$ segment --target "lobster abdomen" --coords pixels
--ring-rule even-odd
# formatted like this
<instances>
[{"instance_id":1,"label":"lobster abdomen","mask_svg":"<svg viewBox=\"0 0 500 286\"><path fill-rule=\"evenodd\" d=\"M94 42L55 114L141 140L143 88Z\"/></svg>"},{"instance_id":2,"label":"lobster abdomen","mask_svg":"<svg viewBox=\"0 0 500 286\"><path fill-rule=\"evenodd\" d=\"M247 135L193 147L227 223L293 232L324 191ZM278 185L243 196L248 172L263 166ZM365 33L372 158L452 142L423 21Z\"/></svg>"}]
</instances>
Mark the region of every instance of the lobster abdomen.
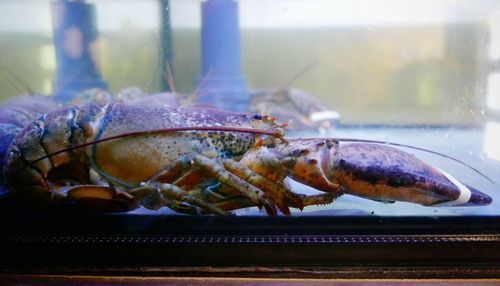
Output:
<instances>
[{"instance_id":1,"label":"lobster abdomen","mask_svg":"<svg viewBox=\"0 0 500 286\"><path fill-rule=\"evenodd\" d=\"M9 147L4 165L4 176L7 189L20 197L32 200L40 200L40 204L49 199L51 190L56 186L74 182L79 183L88 183L88 175L76 176L75 175L85 174L89 172L75 172L75 166L82 166L83 162L79 160L85 149L70 150L53 155L51 154L86 142L88 135L92 136L94 127L99 125L95 120L99 121L105 111L105 107L95 104L91 104L80 107L68 107L57 109L46 114L35 120L19 132ZM61 173L71 174L69 178L61 177ZM68 164L72 170L67 169Z\"/></svg>"},{"instance_id":2,"label":"lobster abdomen","mask_svg":"<svg viewBox=\"0 0 500 286\"><path fill-rule=\"evenodd\" d=\"M7 190L2 190L4 186L3 167L8 148L11 143L20 131L38 117L47 112L56 108L56 104L50 97L39 95L33 95L29 96L23 96L12 100L0 107L0 194Z\"/></svg>"}]
</instances>

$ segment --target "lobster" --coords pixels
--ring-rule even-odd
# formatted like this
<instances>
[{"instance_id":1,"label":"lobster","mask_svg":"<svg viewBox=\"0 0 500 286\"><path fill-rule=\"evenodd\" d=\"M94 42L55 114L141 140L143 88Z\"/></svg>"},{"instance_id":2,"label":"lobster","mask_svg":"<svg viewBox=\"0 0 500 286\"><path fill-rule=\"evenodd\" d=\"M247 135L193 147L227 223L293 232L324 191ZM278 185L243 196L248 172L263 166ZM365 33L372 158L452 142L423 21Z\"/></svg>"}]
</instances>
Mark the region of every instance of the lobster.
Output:
<instances>
[{"instance_id":1,"label":"lobster","mask_svg":"<svg viewBox=\"0 0 500 286\"><path fill-rule=\"evenodd\" d=\"M116 103L100 104L91 103L53 110L26 126L10 144L4 163L5 184L13 197L27 205L35 207L65 207L115 212L132 210L141 206L155 210L166 207L180 213L225 215L241 208L254 207L264 208L269 215L290 214L290 208L302 209L308 205L329 204L342 194L349 194L379 201L406 201L428 206L435 205L488 205L492 200L489 196L471 187L466 186L451 176L423 162L413 155L399 149L367 140L355 140L328 138L285 139L285 124L278 124L274 118L257 114L239 113L208 108L137 105ZM287 177L323 192L316 195L306 195L295 192L288 183Z\"/></svg>"}]
</instances>

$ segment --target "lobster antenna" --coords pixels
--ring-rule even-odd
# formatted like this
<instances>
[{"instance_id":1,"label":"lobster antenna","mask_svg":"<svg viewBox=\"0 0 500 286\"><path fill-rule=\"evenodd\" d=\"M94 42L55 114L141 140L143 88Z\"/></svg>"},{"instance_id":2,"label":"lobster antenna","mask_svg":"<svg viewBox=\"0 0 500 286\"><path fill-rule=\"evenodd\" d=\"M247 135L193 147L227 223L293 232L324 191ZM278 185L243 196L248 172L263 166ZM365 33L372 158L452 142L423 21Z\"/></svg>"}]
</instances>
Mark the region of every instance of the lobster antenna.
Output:
<instances>
[{"instance_id":1,"label":"lobster antenna","mask_svg":"<svg viewBox=\"0 0 500 286\"><path fill-rule=\"evenodd\" d=\"M21 93L24 92L23 90L11 77L7 76L4 74L3 78L9 83L10 83L10 85L14 87L14 89Z\"/></svg>"},{"instance_id":2,"label":"lobster antenna","mask_svg":"<svg viewBox=\"0 0 500 286\"><path fill-rule=\"evenodd\" d=\"M314 61L310 63L297 72L289 81L282 85L281 89L291 86L294 82L300 78L318 64L318 60L314 60Z\"/></svg>"},{"instance_id":3,"label":"lobster antenna","mask_svg":"<svg viewBox=\"0 0 500 286\"><path fill-rule=\"evenodd\" d=\"M175 94L176 92L174 81L173 74L170 63L167 61L165 64L165 70L164 77L171 92Z\"/></svg>"},{"instance_id":4,"label":"lobster antenna","mask_svg":"<svg viewBox=\"0 0 500 286\"><path fill-rule=\"evenodd\" d=\"M476 173L488 181L494 184L494 181L477 169L473 167L465 162L451 156L438 152L423 148L405 144L385 141L373 140L366 139L348 138L319 138L322 139L327 139L334 140L340 142L351 142L370 143L395 146L401 147L408 148L432 154L443 157L450 160L454 161L468 168ZM317 138L300 138L303 139L319 139Z\"/></svg>"},{"instance_id":5,"label":"lobster antenna","mask_svg":"<svg viewBox=\"0 0 500 286\"><path fill-rule=\"evenodd\" d=\"M212 68L210 67L206 75L203 76L203 77L198 84L195 89L193 93L193 101L196 101L197 97L199 93L199 91L206 83L210 78L212 76L212 72L213 72Z\"/></svg>"},{"instance_id":6,"label":"lobster antenna","mask_svg":"<svg viewBox=\"0 0 500 286\"><path fill-rule=\"evenodd\" d=\"M282 137L283 133L278 130L274 131L259 129L235 127L213 126L200 126L196 127L189 126L185 127L176 127L155 129L144 131L139 131L129 132L96 140L67 148L48 154L29 163L33 164L45 159L62 153L71 151L104 142L131 137L139 135L155 134L159 134L167 132L196 131L212 131L235 132L266 135L278 137ZM333 140L339 142L355 142L370 143L395 146L408 148L425 152L443 157L456 162L467 167L488 181L494 183L489 177L470 165L460 160L445 154L419 147L398 143L385 141L351 138L326 138L312 137L310 138L300 138L303 139L316 139Z\"/></svg>"},{"instance_id":7,"label":"lobster antenna","mask_svg":"<svg viewBox=\"0 0 500 286\"><path fill-rule=\"evenodd\" d=\"M22 92L24 90L23 89L30 94L34 94L34 90L23 80L13 72L9 69L4 67L1 67L0 69L8 81L15 86L15 88Z\"/></svg>"}]
</instances>

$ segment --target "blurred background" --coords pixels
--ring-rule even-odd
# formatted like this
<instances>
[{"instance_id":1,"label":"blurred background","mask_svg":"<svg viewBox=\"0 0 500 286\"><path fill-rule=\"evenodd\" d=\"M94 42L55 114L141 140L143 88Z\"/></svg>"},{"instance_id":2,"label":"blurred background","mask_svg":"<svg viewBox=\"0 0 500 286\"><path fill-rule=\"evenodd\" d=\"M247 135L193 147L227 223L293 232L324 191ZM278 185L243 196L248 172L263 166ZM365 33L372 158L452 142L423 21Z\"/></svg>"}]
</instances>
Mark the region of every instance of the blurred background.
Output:
<instances>
[{"instance_id":1,"label":"blurred background","mask_svg":"<svg viewBox=\"0 0 500 286\"><path fill-rule=\"evenodd\" d=\"M493 0L466 1L460 0L430 0L416 1L382 0L378 1L360 0L347 1L337 0L239 0L239 7L243 72L251 88L277 87L288 83L305 67L311 65L310 69L293 82L293 86L307 91L340 113L345 124L435 125L477 126L485 122L489 115L485 112L487 77L492 68L496 45L489 35L495 27L496 11L500 9L500 2ZM95 45L103 78L109 83L110 90L116 92L125 87L137 86L150 94L161 90L160 80L162 76L159 58L160 24L159 0L95 0L86 2L95 4L99 37ZM48 94L52 92L56 65L52 37L50 0L1 0L0 6L0 101L26 92L26 88L12 80L12 74L33 90ZM172 67L176 90L185 93L193 93L200 75L200 0L171 0L169 7L172 43Z\"/></svg>"}]
</instances>

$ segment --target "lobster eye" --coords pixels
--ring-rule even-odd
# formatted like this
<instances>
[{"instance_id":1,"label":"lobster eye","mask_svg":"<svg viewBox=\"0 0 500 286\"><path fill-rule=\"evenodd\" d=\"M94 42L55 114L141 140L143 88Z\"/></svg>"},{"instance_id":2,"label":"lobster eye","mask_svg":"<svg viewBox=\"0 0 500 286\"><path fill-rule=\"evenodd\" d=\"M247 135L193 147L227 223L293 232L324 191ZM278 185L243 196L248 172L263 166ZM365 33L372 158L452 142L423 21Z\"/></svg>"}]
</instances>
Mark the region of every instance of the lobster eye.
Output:
<instances>
[{"instance_id":1,"label":"lobster eye","mask_svg":"<svg viewBox=\"0 0 500 286\"><path fill-rule=\"evenodd\" d=\"M262 115L258 114L254 114L256 115L253 115L252 119L255 120L262 120L263 116L262 118Z\"/></svg>"}]
</instances>

